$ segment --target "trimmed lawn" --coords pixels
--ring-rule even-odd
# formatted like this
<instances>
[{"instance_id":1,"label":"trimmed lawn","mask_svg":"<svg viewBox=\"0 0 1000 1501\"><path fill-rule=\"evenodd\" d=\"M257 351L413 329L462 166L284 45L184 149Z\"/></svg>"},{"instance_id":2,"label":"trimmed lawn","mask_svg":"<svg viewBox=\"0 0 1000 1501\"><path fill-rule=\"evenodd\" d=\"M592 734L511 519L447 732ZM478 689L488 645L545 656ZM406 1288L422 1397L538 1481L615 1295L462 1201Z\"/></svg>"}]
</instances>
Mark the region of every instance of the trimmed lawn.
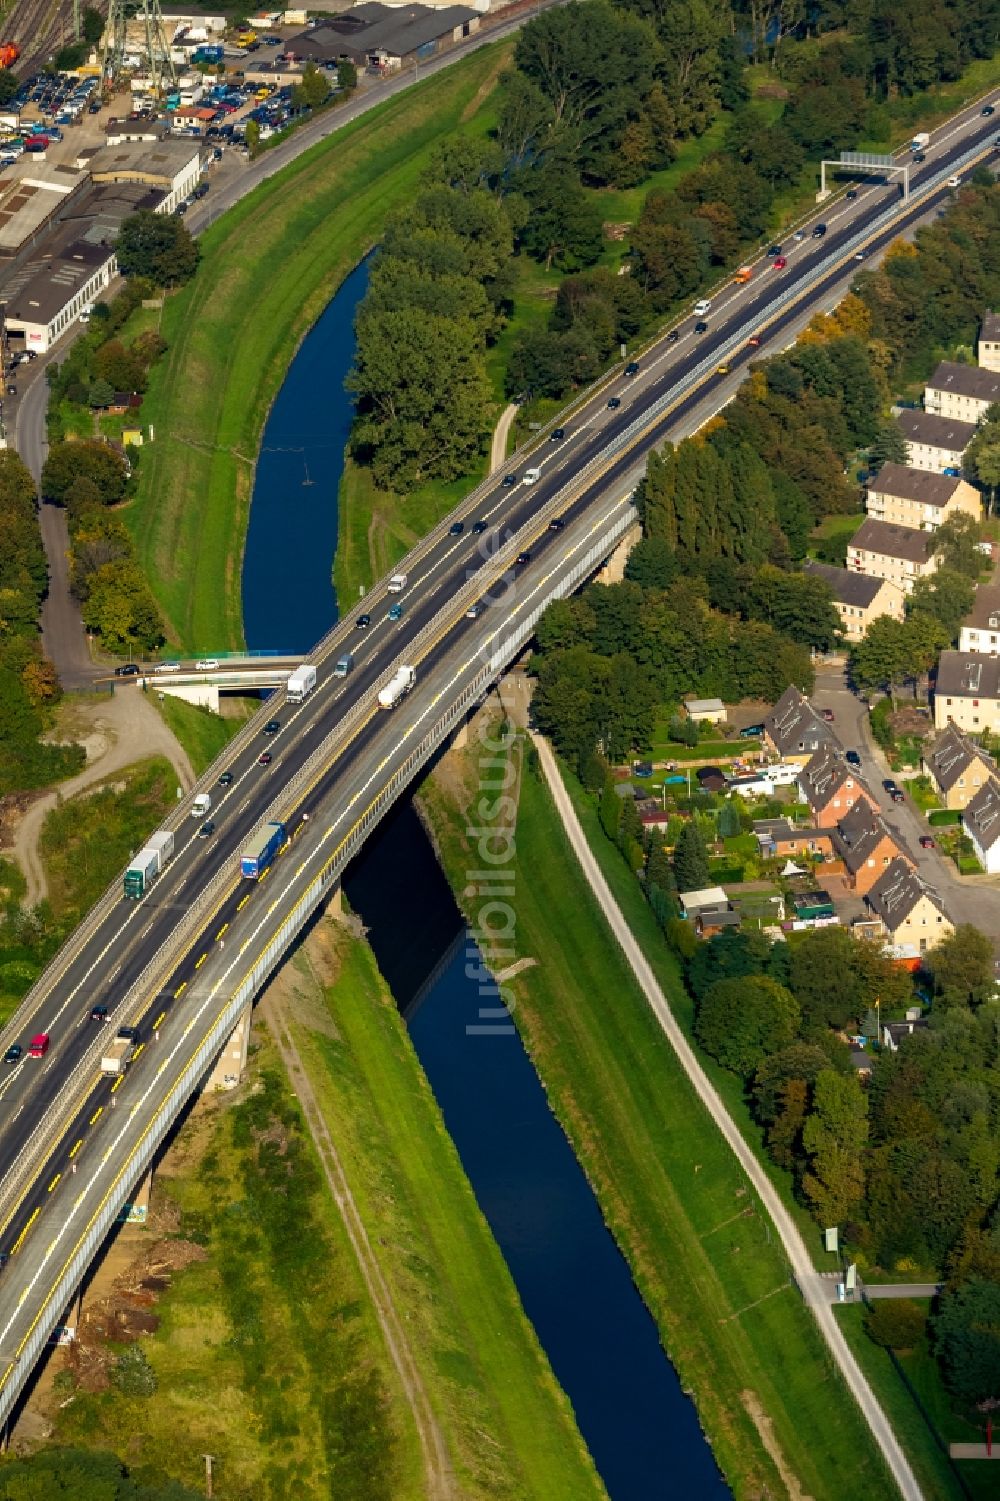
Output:
<instances>
[{"instance_id":1,"label":"trimmed lawn","mask_svg":"<svg viewBox=\"0 0 1000 1501\"><path fill-rule=\"evenodd\" d=\"M266 415L298 345L343 278L377 240L389 210L412 193L437 143L470 118L510 52L509 43L478 52L436 77L377 108L307 152L223 216L201 239L203 261L193 282L167 301L160 326L170 348L153 369L141 421L154 424L157 439L143 449L136 497L126 513L146 573L166 614L171 641L191 651L229 649L242 645L240 566L257 452Z\"/></svg>"},{"instance_id":2,"label":"trimmed lawn","mask_svg":"<svg viewBox=\"0 0 1000 1501\"><path fill-rule=\"evenodd\" d=\"M413 1352L446 1439L456 1478L456 1494L471 1501L595 1501L606 1495L577 1429L571 1409L522 1310L512 1279L480 1210L403 1023L367 946L329 922L295 955L295 1009L290 1028L331 1133L392 1296L406 1322Z\"/></svg>"},{"instance_id":3,"label":"trimmed lawn","mask_svg":"<svg viewBox=\"0 0 1000 1501\"><path fill-rule=\"evenodd\" d=\"M212 711L165 694L157 706L166 722L188 754L196 775L200 776L242 728L243 724L259 707L259 700L236 700L244 712L224 717Z\"/></svg>"},{"instance_id":4,"label":"trimmed lawn","mask_svg":"<svg viewBox=\"0 0 1000 1501\"><path fill-rule=\"evenodd\" d=\"M737 1495L784 1494L786 1488L751 1412L762 1412L781 1456L806 1494L814 1498L894 1495L863 1421L840 1385L815 1326L791 1285L783 1256L741 1179L735 1160L708 1120L602 919L565 840L557 815L542 784L529 770L522 779L515 874L516 948L539 962L514 980L517 1021L555 1110L598 1196L604 1216L625 1256L685 1387L692 1393L718 1461ZM423 793L454 889L461 895L468 863L463 812L432 777ZM680 1010L677 974L657 932L657 966ZM605 846L619 868L615 888L628 884L655 929L655 921L617 853ZM817 1244L816 1227L807 1219L809 1238Z\"/></svg>"}]
</instances>

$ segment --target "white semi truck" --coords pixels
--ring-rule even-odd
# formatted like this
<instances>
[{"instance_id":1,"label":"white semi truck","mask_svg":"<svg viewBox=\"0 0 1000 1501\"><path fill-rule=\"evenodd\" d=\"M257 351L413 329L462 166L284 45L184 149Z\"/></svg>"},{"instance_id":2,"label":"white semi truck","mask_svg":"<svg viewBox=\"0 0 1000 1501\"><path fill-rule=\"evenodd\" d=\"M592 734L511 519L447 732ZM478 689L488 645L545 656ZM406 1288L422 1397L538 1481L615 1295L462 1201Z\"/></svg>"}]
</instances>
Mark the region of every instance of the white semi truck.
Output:
<instances>
[{"instance_id":1,"label":"white semi truck","mask_svg":"<svg viewBox=\"0 0 1000 1501\"><path fill-rule=\"evenodd\" d=\"M378 703L384 709L391 709L412 689L416 680L416 671L412 666L402 665L384 687L378 693Z\"/></svg>"}]
</instances>

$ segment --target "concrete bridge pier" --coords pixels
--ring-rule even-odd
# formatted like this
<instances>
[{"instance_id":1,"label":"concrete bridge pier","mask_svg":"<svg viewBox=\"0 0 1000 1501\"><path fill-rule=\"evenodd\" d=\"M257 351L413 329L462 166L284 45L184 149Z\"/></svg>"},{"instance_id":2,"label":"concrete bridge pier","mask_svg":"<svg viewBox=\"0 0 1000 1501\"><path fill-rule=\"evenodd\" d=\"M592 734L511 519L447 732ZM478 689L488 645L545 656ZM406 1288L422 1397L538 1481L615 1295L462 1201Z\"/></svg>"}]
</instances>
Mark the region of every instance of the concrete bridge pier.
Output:
<instances>
[{"instance_id":1,"label":"concrete bridge pier","mask_svg":"<svg viewBox=\"0 0 1000 1501\"><path fill-rule=\"evenodd\" d=\"M630 553L641 539L642 535L641 524L637 519L619 541L608 559L595 576L595 581L600 584L609 585L622 581L626 564Z\"/></svg>"},{"instance_id":2,"label":"concrete bridge pier","mask_svg":"<svg viewBox=\"0 0 1000 1501\"><path fill-rule=\"evenodd\" d=\"M252 1013L252 1002L248 1002L241 1013L232 1032L219 1055L204 1087L206 1091L213 1092L234 1089L240 1082L246 1065Z\"/></svg>"}]
</instances>

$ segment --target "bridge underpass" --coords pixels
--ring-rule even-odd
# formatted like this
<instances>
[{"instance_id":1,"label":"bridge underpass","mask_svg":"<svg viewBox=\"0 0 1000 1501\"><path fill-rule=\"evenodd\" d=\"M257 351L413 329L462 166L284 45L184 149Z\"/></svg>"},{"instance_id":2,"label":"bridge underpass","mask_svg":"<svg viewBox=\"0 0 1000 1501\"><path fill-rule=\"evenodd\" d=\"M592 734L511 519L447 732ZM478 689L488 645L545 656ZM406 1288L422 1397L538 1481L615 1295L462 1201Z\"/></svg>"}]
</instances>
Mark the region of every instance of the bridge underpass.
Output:
<instances>
[{"instance_id":1,"label":"bridge underpass","mask_svg":"<svg viewBox=\"0 0 1000 1501\"><path fill-rule=\"evenodd\" d=\"M125 902L118 887L109 891L49 967L0 1038L0 1049L34 1030L50 1032L53 1046L44 1060L23 1063L0 1082L0 1246L11 1258L0 1279L0 1419L6 1418L47 1337L178 1113L203 1080L240 1016L371 829L530 637L547 600L568 592L606 559L636 520L629 496L650 448L690 418L721 385L714 368L720 357L750 359L745 337L752 329L781 340L853 274L854 247L883 245L898 232L902 216L877 204L803 257L800 276L778 292L758 287L731 308L707 337L651 353L642 387L611 377L532 455L543 476L531 489L491 477L460 505L461 528L441 522L399 566L410 575L404 620L390 623L383 580L308 657L320 668L318 689L301 705L267 706L198 786L214 789L224 763L232 783L215 796L221 813L216 840L197 841L187 799L171 823L178 840L174 859L141 903ZM114 1022L140 1027L142 1046L128 1073L110 1082L98 1073L102 1041L85 1017L95 999L109 1004ZM290 842L263 880L246 884L237 875L238 850L264 818L285 822ZM970 165L990 148L965 144L940 160L927 190L915 187L910 214L927 213L946 196L940 179L960 161ZM418 687L392 714L378 711L373 695L401 660L417 665ZM345 648L357 652L357 670L339 683L329 666ZM276 741L261 738L262 720L281 711L282 731ZM373 613L371 631L354 634L360 609ZM621 411L608 407L609 389L629 396ZM274 764L262 770L260 750L274 751Z\"/></svg>"}]
</instances>

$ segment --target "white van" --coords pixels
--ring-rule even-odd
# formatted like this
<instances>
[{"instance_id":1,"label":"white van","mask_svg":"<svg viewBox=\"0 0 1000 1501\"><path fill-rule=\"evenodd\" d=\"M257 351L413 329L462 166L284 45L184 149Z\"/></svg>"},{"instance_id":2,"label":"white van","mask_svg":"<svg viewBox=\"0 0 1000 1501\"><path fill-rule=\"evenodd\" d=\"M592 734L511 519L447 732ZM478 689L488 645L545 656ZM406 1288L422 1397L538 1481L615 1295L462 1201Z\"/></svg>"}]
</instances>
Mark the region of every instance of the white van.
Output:
<instances>
[{"instance_id":1,"label":"white van","mask_svg":"<svg viewBox=\"0 0 1000 1501\"><path fill-rule=\"evenodd\" d=\"M524 474L522 483L526 485L533 485L539 480L541 473L541 469L536 467L527 469Z\"/></svg>"},{"instance_id":2,"label":"white van","mask_svg":"<svg viewBox=\"0 0 1000 1501\"><path fill-rule=\"evenodd\" d=\"M405 589L407 582L407 575L404 573L396 573L390 579L387 587L389 593L400 593Z\"/></svg>"},{"instance_id":3,"label":"white van","mask_svg":"<svg viewBox=\"0 0 1000 1501\"><path fill-rule=\"evenodd\" d=\"M695 315L701 317L707 314L710 310L711 305L710 301L706 299L702 299L695 304L693 310Z\"/></svg>"},{"instance_id":4,"label":"white van","mask_svg":"<svg viewBox=\"0 0 1000 1501\"><path fill-rule=\"evenodd\" d=\"M190 816L194 818L199 818L204 816L211 811L211 796L207 793L203 792L196 795L193 802L190 812Z\"/></svg>"}]
</instances>

